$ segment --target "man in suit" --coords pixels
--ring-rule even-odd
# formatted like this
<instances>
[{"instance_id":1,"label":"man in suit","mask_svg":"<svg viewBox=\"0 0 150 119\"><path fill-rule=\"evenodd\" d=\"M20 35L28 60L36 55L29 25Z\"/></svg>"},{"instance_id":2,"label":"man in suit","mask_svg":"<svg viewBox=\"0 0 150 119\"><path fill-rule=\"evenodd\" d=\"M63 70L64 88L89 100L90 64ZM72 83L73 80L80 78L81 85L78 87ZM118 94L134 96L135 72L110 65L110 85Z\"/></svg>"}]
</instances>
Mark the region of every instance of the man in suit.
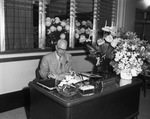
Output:
<instances>
[{"instance_id":1,"label":"man in suit","mask_svg":"<svg viewBox=\"0 0 150 119\"><path fill-rule=\"evenodd\" d=\"M59 75L63 73L65 73L69 72L73 70L72 65L72 58L71 54L70 54L66 52L67 46L67 41L65 40L59 39L61 40L58 40L56 47L55 45L56 50L55 51L48 54L44 56L43 57L41 61L39 73L40 75L43 79L55 78Z\"/></svg>"}]
</instances>

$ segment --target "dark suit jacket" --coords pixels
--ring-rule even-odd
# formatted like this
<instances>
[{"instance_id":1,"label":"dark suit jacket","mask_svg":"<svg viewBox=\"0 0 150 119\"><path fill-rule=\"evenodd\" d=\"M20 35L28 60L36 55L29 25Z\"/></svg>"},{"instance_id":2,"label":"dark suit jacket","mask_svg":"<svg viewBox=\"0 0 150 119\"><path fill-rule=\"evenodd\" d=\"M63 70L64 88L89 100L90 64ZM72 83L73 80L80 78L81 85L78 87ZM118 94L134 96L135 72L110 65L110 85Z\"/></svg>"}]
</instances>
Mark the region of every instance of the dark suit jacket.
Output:
<instances>
[{"instance_id":1,"label":"dark suit jacket","mask_svg":"<svg viewBox=\"0 0 150 119\"><path fill-rule=\"evenodd\" d=\"M58 60L56 56L56 52L52 52L44 56L43 57L41 61L40 68L39 72L41 77L44 79L48 79L47 75L48 76L50 74L57 74L57 75L62 73L66 73L72 70L72 58L71 54L67 53L65 53L66 60L64 60L61 62L62 64L62 69L60 69L60 61Z\"/></svg>"}]
</instances>

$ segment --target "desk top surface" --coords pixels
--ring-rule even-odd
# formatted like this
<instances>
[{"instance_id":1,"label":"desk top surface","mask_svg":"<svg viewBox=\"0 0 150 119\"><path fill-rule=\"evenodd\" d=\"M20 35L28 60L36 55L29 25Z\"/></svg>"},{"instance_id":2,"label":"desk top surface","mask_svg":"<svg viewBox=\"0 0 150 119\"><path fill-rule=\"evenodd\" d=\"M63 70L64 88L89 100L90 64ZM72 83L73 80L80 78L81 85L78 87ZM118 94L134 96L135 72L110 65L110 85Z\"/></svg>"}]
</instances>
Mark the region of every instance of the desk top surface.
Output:
<instances>
[{"instance_id":1,"label":"desk top surface","mask_svg":"<svg viewBox=\"0 0 150 119\"><path fill-rule=\"evenodd\" d=\"M104 91L105 90L101 91L103 90L99 91L96 91L93 95L87 96L82 96L79 92L75 95L71 97L65 97L58 93L57 90L53 90L49 91L43 88L38 85L37 85L36 81L33 81L29 83L29 85L30 89L34 89L35 90L56 102L61 104L62 105L66 107L70 107L74 105L81 104L79 103L85 102L87 101L97 99L95 98L106 96L113 93L118 92L122 90L124 90L128 88L133 88L131 87L139 86L139 88L141 84L141 80L137 79L139 80L135 79L137 80L133 80L132 84L127 85L122 87L117 86L114 88L112 88L108 90Z\"/></svg>"}]
</instances>

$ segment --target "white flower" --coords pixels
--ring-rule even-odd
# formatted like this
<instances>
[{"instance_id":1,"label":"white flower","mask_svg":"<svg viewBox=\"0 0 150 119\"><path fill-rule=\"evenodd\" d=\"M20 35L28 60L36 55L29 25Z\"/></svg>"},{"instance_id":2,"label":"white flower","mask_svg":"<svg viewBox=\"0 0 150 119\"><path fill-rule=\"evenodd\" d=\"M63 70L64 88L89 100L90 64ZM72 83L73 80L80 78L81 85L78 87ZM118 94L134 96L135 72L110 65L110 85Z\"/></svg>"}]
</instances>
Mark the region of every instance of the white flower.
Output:
<instances>
[{"instance_id":1,"label":"white flower","mask_svg":"<svg viewBox=\"0 0 150 119\"><path fill-rule=\"evenodd\" d=\"M131 46L133 51L134 49L135 51L136 46L134 45Z\"/></svg>"},{"instance_id":2,"label":"white flower","mask_svg":"<svg viewBox=\"0 0 150 119\"><path fill-rule=\"evenodd\" d=\"M110 32L110 27L108 26L106 26L102 28L103 31Z\"/></svg>"},{"instance_id":3,"label":"white flower","mask_svg":"<svg viewBox=\"0 0 150 119\"><path fill-rule=\"evenodd\" d=\"M59 17L55 17L55 22L56 24L60 23L60 21Z\"/></svg>"},{"instance_id":4,"label":"white flower","mask_svg":"<svg viewBox=\"0 0 150 119\"><path fill-rule=\"evenodd\" d=\"M78 28L80 26L80 22L77 22L76 25Z\"/></svg>"},{"instance_id":5,"label":"white flower","mask_svg":"<svg viewBox=\"0 0 150 119\"><path fill-rule=\"evenodd\" d=\"M118 61L123 57L123 54L120 52L117 52L115 55L115 59L113 60Z\"/></svg>"},{"instance_id":6,"label":"white flower","mask_svg":"<svg viewBox=\"0 0 150 119\"><path fill-rule=\"evenodd\" d=\"M56 27L52 26L50 28L51 32L52 32L56 31Z\"/></svg>"},{"instance_id":7,"label":"white flower","mask_svg":"<svg viewBox=\"0 0 150 119\"><path fill-rule=\"evenodd\" d=\"M93 40L89 39L86 39L86 42L91 42Z\"/></svg>"},{"instance_id":8,"label":"white flower","mask_svg":"<svg viewBox=\"0 0 150 119\"><path fill-rule=\"evenodd\" d=\"M100 38L97 40L97 43L99 46L105 43L105 40Z\"/></svg>"},{"instance_id":9,"label":"white flower","mask_svg":"<svg viewBox=\"0 0 150 119\"><path fill-rule=\"evenodd\" d=\"M61 26L64 26L62 27L66 26L66 22L64 21L62 21L61 24Z\"/></svg>"},{"instance_id":10,"label":"white flower","mask_svg":"<svg viewBox=\"0 0 150 119\"><path fill-rule=\"evenodd\" d=\"M75 38L78 39L79 38L79 34L77 33L75 33Z\"/></svg>"},{"instance_id":11,"label":"white flower","mask_svg":"<svg viewBox=\"0 0 150 119\"><path fill-rule=\"evenodd\" d=\"M60 36L61 39L65 39L66 37L66 36L63 32Z\"/></svg>"},{"instance_id":12,"label":"white flower","mask_svg":"<svg viewBox=\"0 0 150 119\"><path fill-rule=\"evenodd\" d=\"M75 33L80 34L81 34L80 30L78 28L77 30L76 28Z\"/></svg>"},{"instance_id":13,"label":"white flower","mask_svg":"<svg viewBox=\"0 0 150 119\"><path fill-rule=\"evenodd\" d=\"M85 32L86 34L90 34L90 30L88 29L86 29Z\"/></svg>"},{"instance_id":14,"label":"white flower","mask_svg":"<svg viewBox=\"0 0 150 119\"><path fill-rule=\"evenodd\" d=\"M87 24L86 21L82 21L82 25L86 25Z\"/></svg>"},{"instance_id":15,"label":"white flower","mask_svg":"<svg viewBox=\"0 0 150 119\"><path fill-rule=\"evenodd\" d=\"M86 40L85 36L83 35L81 35L79 41L81 43L85 42Z\"/></svg>"},{"instance_id":16,"label":"white flower","mask_svg":"<svg viewBox=\"0 0 150 119\"><path fill-rule=\"evenodd\" d=\"M66 25L65 28L68 32L70 30L70 26L68 25Z\"/></svg>"},{"instance_id":17,"label":"white flower","mask_svg":"<svg viewBox=\"0 0 150 119\"><path fill-rule=\"evenodd\" d=\"M51 24L51 22L50 21L46 21L45 24L48 28Z\"/></svg>"},{"instance_id":18,"label":"white flower","mask_svg":"<svg viewBox=\"0 0 150 119\"><path fill-rule=\"evenodd\" d=\"M145 47L143 45L141 48L141 51L144 51L145 49Z\"/></svg>"},{"instance_id":19,"label":"white flower","mask_svg":"<svg viewBox=\"0 0 150 119\"><path fill-rule=\"evenodd\" d=\"M111 46L114 48L115 48L120 40L120 38L116 38L111 42Z\"/></svg>"},{"instance_id":20,"label":"white flower","mask_svg":"<svg viewBox=\"0 0 150 119\"><path fill-rule=\"evenodd\" d=\"M127 52L126 54L127 56L131 56L131 52Z\"/></svg>"},{"instance_id":21,"label":"white flower","mask_svg":"<svg viewBox=\"0 0 150 119\"><path fill-rule=\"evenodd\" d=\"M117 31L116 27L110 27L110 32L112 36L116 36L117 35Z\"/></svg>"},{"instance_id":22,"label":"white flower","mask_svg":"<svg viewBox=\"0 0 150 119\"><path fill-rule=\"evenodd\" d=\"M81 28L80 31L81 33L85 33L85 28Z\"/></svg>"},{"instance_id":23,"label":"white flower","mask_svg":"<svg viewBox=\"0 0 150 119\"><path fill-rule=\"evenodd\" d=\"M51 22L51 18L49 17L48 16L45 20L47 23L47 21Z\"/></svg>"},{"instance_id":24,"label":"white flower","mask_svg":"<svg viewBox=\"0 0 150 119\"><path fill-rule=\"evenodd\" d=\"M62 27L61 26L57 26L57 30L60 31L62 30Z\"/></svg>"},{"instance_id":25,"label":"white flower","mask_svg":"<svg viewBox=\"0 0 150 119\"><path fill-rule=\"evenodd\" d=\"M96 57L97 60L96 65L96 66L100 65L100 57Z\"/></svg>"},{"instance_id":26,"label":"white flower","mask_svg":"<svg viewBox=\"0 0 150 119\"><path fill-rule=\"evenodd\" d=\"M105 37L105 40L108 42L112 42L113 40L113 39L112 35L109 35Z\"/></svg>"}]
</instances>

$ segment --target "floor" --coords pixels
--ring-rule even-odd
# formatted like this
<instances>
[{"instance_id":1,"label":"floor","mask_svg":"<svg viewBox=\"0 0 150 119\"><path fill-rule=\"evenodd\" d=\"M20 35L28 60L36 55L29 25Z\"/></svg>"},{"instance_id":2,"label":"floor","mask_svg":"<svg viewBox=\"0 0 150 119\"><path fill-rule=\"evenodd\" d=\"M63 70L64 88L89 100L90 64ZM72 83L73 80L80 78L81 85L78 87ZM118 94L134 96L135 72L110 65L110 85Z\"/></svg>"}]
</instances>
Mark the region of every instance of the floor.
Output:
<instances>
[{"instance_id":1,"label":"floor","mask_svg":"<svg viewBox=\"0 0 150 119\"><path fill-rule=\"evenodd\" d=\"M139 108L140 113L138 117L138 119L150 119L150 111L149 113L150 109L150 88L149 90L148 88L146 97L143 96L143 92L141 92L140 103L140 110ZM0 114L0 119L30 119L28 118L27 118L25 109L26 108L22 107L20 108L19 108L9 111L1 113Z\"/></svg>"},{"instance_id":2,"label":"floor","mask_svg":"<svg viewBox=\"0 0 150 119\"><path fill-rule=\"evenodd\" d=\"M143 96L143 92L141 92L140 103L140 107L139 111L140 113L138 117L138 119L150 119L150 89L147 89L146 97Z\"/></svg>"}]
</instances>

